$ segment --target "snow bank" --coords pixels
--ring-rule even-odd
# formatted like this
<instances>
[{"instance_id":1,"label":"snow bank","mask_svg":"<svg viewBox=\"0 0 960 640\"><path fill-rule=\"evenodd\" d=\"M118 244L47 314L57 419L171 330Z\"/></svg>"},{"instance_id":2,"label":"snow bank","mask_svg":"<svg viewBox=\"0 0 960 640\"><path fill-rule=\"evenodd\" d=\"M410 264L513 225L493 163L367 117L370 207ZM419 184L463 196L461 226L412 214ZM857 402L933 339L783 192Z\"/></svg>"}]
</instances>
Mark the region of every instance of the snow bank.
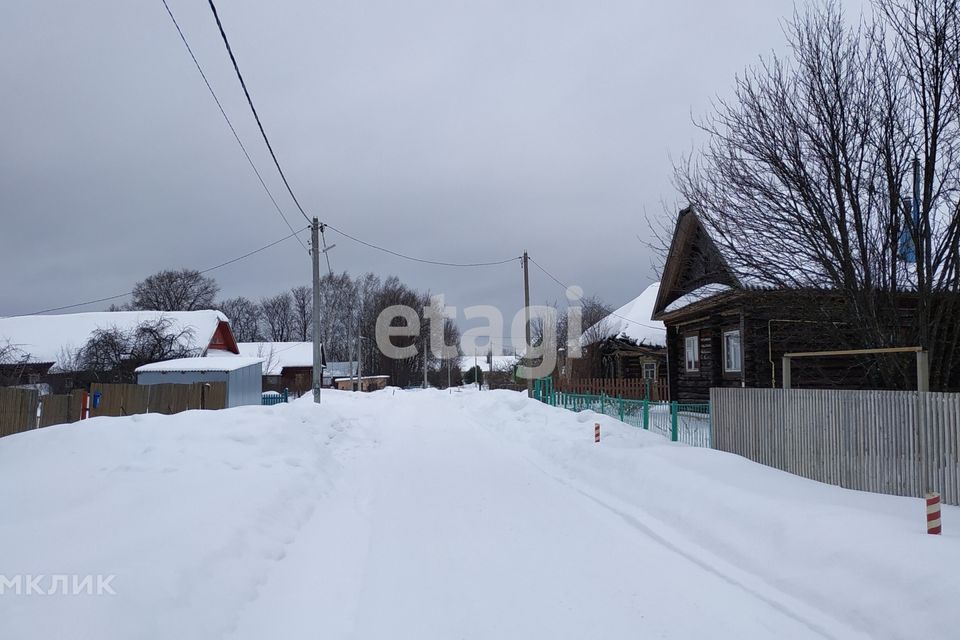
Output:
<instances>
[{"instance_id":1,"label":"snow bank","mask_svg":"<svg viewBox=\"0 0 960 640\"><path fill-rule=\"evenodd\" d=\"M512 392L388 390L365 395L325 390L319 408L306 399L277 406L98 419L0 438L0 542L2 575L113 575L114 596L0 594L0 638L371 638L375 637L464 638L711 637L949 638L960 629L956 600L960 595L960 508L944 509L944 536L926 536L921 500L852 492L792 476L728 454L679 445L604 416L554 409ZM602 424L603 441L593 444L593 422Z\"/></svg>"}]
</instances>

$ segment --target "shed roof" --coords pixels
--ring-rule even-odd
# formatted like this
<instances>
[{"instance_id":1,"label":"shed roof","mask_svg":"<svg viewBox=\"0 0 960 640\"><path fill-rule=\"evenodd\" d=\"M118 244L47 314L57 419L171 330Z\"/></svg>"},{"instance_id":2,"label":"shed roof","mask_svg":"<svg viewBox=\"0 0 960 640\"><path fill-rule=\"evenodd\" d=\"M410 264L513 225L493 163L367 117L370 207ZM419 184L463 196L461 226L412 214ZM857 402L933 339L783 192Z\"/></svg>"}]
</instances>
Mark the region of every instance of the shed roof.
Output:
<instances>
[{"instance_id":1,"label":"shed roof","mask_svg":"<svg viewBox=\"0 0 960 640\"><path fill-rule=\"evenodd\" d=\"M136 373L157 372L199 372L203 371L228 372L263 363L262 358L235 356L233 357L210 357L180 358L148 364L138 367L135 371Z\"/></svg>"},{"instance_id":2,"label":"shed roof","mask_svg":"<svg viewBox=\"0 0 960 640\"><path fill-rule=\"evenodd\" d=\"M290 342L266 342L244 342L238 343L240 355L246 357L257 357L263 361L263 375L281 375L283 369L287 367L313 367L313 343L296 341ZM334 363L327 363L328 369Z\"/></svg>"}]
</instances>

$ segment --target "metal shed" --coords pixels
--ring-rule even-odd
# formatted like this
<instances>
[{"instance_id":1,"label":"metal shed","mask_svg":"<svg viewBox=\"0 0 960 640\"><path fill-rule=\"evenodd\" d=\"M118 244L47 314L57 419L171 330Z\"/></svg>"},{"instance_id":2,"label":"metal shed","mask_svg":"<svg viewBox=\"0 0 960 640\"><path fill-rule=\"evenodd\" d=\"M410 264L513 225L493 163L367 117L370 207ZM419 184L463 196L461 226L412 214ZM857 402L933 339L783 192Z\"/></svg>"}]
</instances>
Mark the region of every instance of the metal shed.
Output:
<instances>
[{"instance_id":1,"label":"metal shed","mask_svg":"<svg viewBox=\"0 0 960 640\"><path fill-rule=\"evenodd\" d=\"M136 369L138 385L168 384L187 384L199 382L225 382L227 389L226 407L261 404L262 380L261 358L223 356L215 357L182 358L144 365Z\"/></svg>"}]
</instances>

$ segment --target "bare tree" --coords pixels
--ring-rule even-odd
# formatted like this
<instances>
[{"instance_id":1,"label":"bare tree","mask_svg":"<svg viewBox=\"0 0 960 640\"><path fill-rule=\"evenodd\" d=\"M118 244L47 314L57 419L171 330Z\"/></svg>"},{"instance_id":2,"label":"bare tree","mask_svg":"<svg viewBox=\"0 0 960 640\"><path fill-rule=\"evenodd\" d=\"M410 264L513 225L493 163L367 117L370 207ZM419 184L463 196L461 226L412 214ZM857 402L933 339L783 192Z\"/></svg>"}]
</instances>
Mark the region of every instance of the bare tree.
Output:
<instances>
[{"instance_id":1,"label":"bare tree","mask_svg":"<svg viewBox=\"0 0 960 640\"><path fill-rule=\"evenodd\" d=\"M200 355L197 350L191 346L193 334L192 329L177 329L170 318L160 317L155 320L142 322L132 329L126 330L116 327L96 329L78 353L76 359L80 369L100 374L103 378L118 382L133 381L135 368L143 364L176 358Z\"/></svg>"},{"instance_id":2,"label":"bare tree","mask_svg":"<svg viewBox=\"0 0 960 640\"><path fill-rule=\"evenodd\" d=\"M292 301L292 308L293 320L292 333L295 340L302 341L308 341L312 339L312 322L313 300L313 292L311 287L303 286L298 286L291 289L290 293Z\"/></svg>"},{"instance_id":3,"label":"bare tree","mask_svg":"<svg viewBox=\"0 0 960 640\"><path fill-rule=\"evenodd\" d=\"M29 361L29 355L15 345L11 344L9 340L0 340L0 386L5 386L18 383L21 378L26 366Z\"/></svg>"},{"instance_id":4,"label":"bare tree","mask_svg":"<svg viewBox=\"0 0 960 640\"><path fill-rule=\"evenodd\" d=\"M842 314L845 325L859 328L852 339L872 347L920 344L931 350L931 385L942 388L960 386L957 346L960 336L958 294L960 290L960 123L958 6L955 0L877 0L876 21L851 25L832 1L797 14L787 28L791 54L788 60L774 56L736 80L734 98L716 103L715 112L700 124L710 137L703 154L681 162L676 171L678 190L695 206L738 279L744 284L797 289L825 289L836 293L843 309L823 309L824 315ZM884 362L877 375L890 384L899 384L911 374L903 362ZM919 161L919 199L913 200L912 158Z\"/></svg>"},{"instance_id":5,"label":"bare tree","mask_svg":"<svg viewBox=\"0 0 960 640\"><path fill-rule=\"evenodd\" d=\"M221 301L215 306L228 317L233 334L238 342L253 342L261 340L261 320L260 307L255 303L247 298L241 296Z\"/></svg>"},{"instance_id":6,"label":"bare tree","mask_svg":"<svg viewBox=\"0 0 960 640\"><path fill-rule=\"evenodd\" d=\"M260 299L260 313L262 318L265 337L268 341L282 342L291 340L294 322L292 300L290 293L285 292L272 297Z\"/></svg>"},{"instance_id":7,"label":"bare tree","mask_svg":"<svg viewBox=\"0 0 960 640\"><path fill-rule=\"evenodd\" d=\"M161 271L136 284L133 291L132 308L146 310L175 311L188 311L208 309L212 308L219 288L213 279L202 275L199 271L190 269Z\"/></svg>"}]
</instances>

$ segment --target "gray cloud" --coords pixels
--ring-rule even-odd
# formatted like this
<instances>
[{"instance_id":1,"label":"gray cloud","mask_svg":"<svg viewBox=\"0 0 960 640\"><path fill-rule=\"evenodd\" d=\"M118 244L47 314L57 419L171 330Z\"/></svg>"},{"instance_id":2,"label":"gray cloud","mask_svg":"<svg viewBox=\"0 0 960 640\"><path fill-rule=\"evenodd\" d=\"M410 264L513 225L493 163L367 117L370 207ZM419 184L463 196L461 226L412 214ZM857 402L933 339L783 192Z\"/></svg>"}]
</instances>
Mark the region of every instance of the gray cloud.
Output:
<instances>
[{"instance_id":1,"label":"gray cloud","mask_svg":"<svg viewBox=\"0 0 960 640\"><path fill-rule=\"evenodd\" d=\"M728 91L734 75L767 51L784 47L779 21L792 12L792 2L534 2L244 2L221 2L221 15L264 122L291 182L308 212L366 240L417 256L456 261L490 260L517 255L525 248L553 273L617 305L637 295L654 276L648 253L635 236L646 232L643 214L662 215L661 201L673 202L670 159L686 152L700 140L689 113L703 113L714 95ZM0 116L0 250L7 275L0 290L0 314L21 313L121 292L149 273L165 267L209 267L287 234L232 138L160 3L6 1L0 31ZM445 293L450 305L496 304L512 315L522 301L520 268L513 264L481 270L450 269L405 262L331 234L334 269L397 275L415 287ZM242 138L293 224L303 223L269 163L205 2L169 1ZM292 241L215 273L225 295L259 296L309 280L309 262L301 247ZM563 300L562 289L534 269L531 286L533 301Z\"/></svg>"}]
</instances>

